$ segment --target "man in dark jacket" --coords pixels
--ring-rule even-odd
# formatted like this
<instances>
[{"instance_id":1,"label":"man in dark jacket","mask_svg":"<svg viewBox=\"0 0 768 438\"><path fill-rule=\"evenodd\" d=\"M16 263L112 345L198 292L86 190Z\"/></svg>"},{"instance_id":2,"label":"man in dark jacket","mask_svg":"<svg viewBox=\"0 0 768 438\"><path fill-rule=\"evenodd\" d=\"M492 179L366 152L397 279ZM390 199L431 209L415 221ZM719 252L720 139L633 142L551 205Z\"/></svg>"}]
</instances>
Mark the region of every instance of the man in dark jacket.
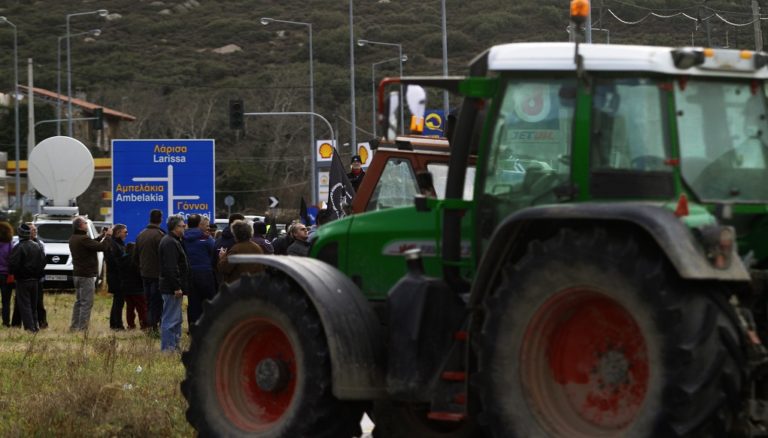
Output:
<instances>
[{"instance_id":1,"label":"man in dark jacket","mask_svg":"<svg viewBox=\"0 0 768 438\"><path fill-rule=\"evenodd\" d=\"M356 192L359 188L359 187L365 176L365 172L362 168L362 163L360 155L354 155L351 160L350 172L346 175Z\"/></svg>"},{"instance_id":2,"label":"man in dark jacket","mask_svg":"<svg viewBox=\"0 0 768 438\"><path fill-rule=\"evenodd\" d=\"M281 235L273 240L271 243L273 247L275 255L286 255L288 249L293 242L293 234L291 230L295 226L297 221L286 226L285 232L284 236L281 231Z\"/></svg>"},{"instance_id":3,"label":"man in dark jacket","mask_svg":"<svg viewBox=\"0 0 768 438\"><path fill-rule=\"evenodd\" d=\"M207 220L204 224L199 214L190 214L187 219L187 229L184 233L183 246L189 261L191 271L187 313L189 327L195 323L202 313L202 303L206 300L212 299L215 293L215 280L213 267L216 260L214 246L215 242L207 233Z\"/></svg>"},{"instance_id":4,"label":"man in dark jacket","mask_svg":"<svg viewBox=\"0 0 768 438\"><path fill-rule=\"evenodd\" d=\"M308 229L303 223L296 223L291 227L291 231L293 239L293 243L287 248L287 255L301 256L305 257L309 255L309 251L311 246L308 240Z\"/></svg>"},{"instance_id":5,"label":"man in dark jacket","mask_svg":"<svg viewBox=\"0 0 768 438\"><path fill-rule=\"evenodd\" d=\"M122 312L125 302L123 283L120 266L121 260L127 256L127 254L124 242L128 232L126 225L122 224L116 224L113 228L113 236L110 250L105 255L107 266L107 279L109 292L113 297L109 323L110 329L118 331L125 329L122 318Z\"/></svg>"},{"instance_id":6,"label":"man in dark jacket","mask_svg":"<svg viewBox=\"0 0 768 438\"><path fill-rule=\"evenodd\" d=\"M47 313L44 303L44 282L45 276L43 272L38 280L37 299L36 307L37 311L38 328L43 329L48 328ZM30 230L30 239L39 245L45 258L45 246L41 239L38 238L36 226L32 223L28 223Z\"/></svg>"},{"instance_id":7,"label":"man in dark jacket","mask_svg":"<svg viewBox=\"0 0 768 438\"><path fill-rule=\"evenodd\" d=\"M231 228L232 224L237 220L245 220L245 216L239 213L234 213L229 216L228 225L222 232L221 237L218 238L215 243L215 249L217 253L227 252L236 242L233 234Z\"/></svg>"},{"instance_id":8,"label":"man in dark jacket","mask_svg":"<svg viewBox=\"0 0 768 438\"><path fill-rule=\"evenodd\" d=\"M138 265L134 264L132 256L135 250L135 243L131 242L126 245L126 250L127 256L122 258L119 265L122 288L125 297L126 307L126 321L128 329L135 329L136 325L135 321L138 316L139 325L142 330L147 328L146 317L147 319L147 304L142 281Z\"/></svg>"},{"instance_id":9,"label":"man in dark jacket","mask_svg":"<svg viewBox=\"0 0 768 438\"><path fill-rule=\"evenodd\" d=\"M98 240L92 239L88 234L89 223L82 217L76 217L73 221L73 233L69 240L69 247L73 264L73 278L76 291L76 299L73 308L70 330L87 330L90 320L91 311L93 306L96 278L99 272L98 252L106 252L110 250L112 230L110 226Z\"/></svg>"},{"instance_id":10,"label":"man in dark jacket","mask_svg":"<svg viewBox=\"0 0 768 438\"><path fill-rule=\"evenodd\" d=\"M181 216L175 215L168 218L167 224L168 234L163 237L159 245L158 252L160 263L159 289L163 300L163 309L160 326L161 342L161 350L169 352L178 350L181 335L182 315L182 304L184 291L188 291L189 264L181 242L185 228L184 220Z\"/></svg>"},{"instance_id":11,"label":"man in dark jacket","mask_svg":"<svg viewBox=\"0 0 768 438\"><path fill-rule=\"evenodd\" d=\"M162 222L162 211L153 208L150 213L149 223L145 229L140 232L136 239L136 248L132 257L135 265L139 266L148 307L147 324L151 330L157 333L163 306L163 300L158 288L159 282L159 270L160 262L158 256L159 244L165 233L160 226Z\"/></svg>"},{"instance_id":12,"label":"man in dark jacket","mask_svg":"<svg viewBox=\"0 0 768 438\"><path fill-rule=\"evenodd\" d=\"M228 282L233 282L240 279L241 275L249 273L253 274L262 272L265 268L261 265L247 263L233 264L229 264L228 257L232 255L263 254L263 251L259 245L252 241L253 231L252 226L243 220L237 220L231 226L233 234L237 242L230 250L219 255L218 268L223 281Z\"/></svg>"},{"instance_id":13,"label":"man in dark jacket","mask_svg":"<svg viewBox=\"0 0 768 438\"><path fill-rule=\"evenodd\" d=\"M260 246L265 254L274 254L274 249L271 243L267 240L265 236L267 232L267 226L265 222L259 221L255 221L253 224L253 236L252 241Z\"/></svg>"},{"instance_id":14,"label":"man in dark jacket","mask_svg":"<svg viewBox=\"0 0 768 438\"><path fill-rule=\"evenodd\" d=\"M19 242L11 252L9 260L9 270L15 277L17 302L24 329L31 332L38 332L37 309L37 295L39 279L43 274L46 263L45 255L40 246L30 239L30 228L28 224L23 224L18 227Z\"/></svg>"}]
</instances>

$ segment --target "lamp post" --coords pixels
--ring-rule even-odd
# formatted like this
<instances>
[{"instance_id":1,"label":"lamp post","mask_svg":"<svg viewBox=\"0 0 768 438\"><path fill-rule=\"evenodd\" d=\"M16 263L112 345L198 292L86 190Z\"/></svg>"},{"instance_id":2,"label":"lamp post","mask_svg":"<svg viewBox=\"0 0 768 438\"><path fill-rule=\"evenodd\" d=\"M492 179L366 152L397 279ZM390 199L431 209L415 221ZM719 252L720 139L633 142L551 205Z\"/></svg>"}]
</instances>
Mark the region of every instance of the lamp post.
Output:
<instances>
[{"instance_id":1,"label":"lamp post","mask_svg":"<svg viewBox=\"0 0 768 438\"><path fill-rule=\"evenodd\" d=\"M447 29L446 6L446 1L442 0L441 3L442 21L441 19L442 35L443 77L448 77L447 48ZM449 112L449 93L446 89L443 93L444 119L446 120Z\"/></svg>"},{"instance_id":2,"label":"lamp post","mask_svg":"<svg viewBox=\"0 0 768 438\"><path fill-rule=\"evenodd\" d=\"M104 9L98 9L100 10L76 13L66 15L66 29L67 51L67 85L68 95L67 93L68 101L68 136L72 137L73 133L72 106L71 74L70 26L70 19L75 16L90 15L97 15L104 17L108 15L108 10Z\"/></svg>"},{"instance_id":3,"label":"lamp post","mask_svg":"<svg viewBox=\"0 0 768 438\"><path fill-rule=\"evenodd\" d=\"M395 43L391 43L372 41L363 39L359 39L357 42L358 45L362 47L368 45L380 45L384 46L397 47L399 52L398 56L400 60L400 68L399 72L401 78L403 74L403 63L402 44ZM402 85L400 87L400 100L399 104L400 108L400 119L401 124L400 128L401 135L404 134L404 110L405 98Z\"/></svg>"},{"instance_id":4,"label":"lamp post","mask_svg":"<svg viewBox=\"0 0 768 438\"><path fill-rule=\"evenodd\" d=\"M0 24L9 24L13 29L14 38L13 42L14 60L13 64L14 70L14 85L13 90L14 94L13 98L14 102L15 124L15 192L16 200L15 204L17 208L20 206L23 214L24 205L20 198L21 191L20 186L20 148L19 105L18 80L18 37L16 25L3 16L0 16Z\"/></svg>"},{"instance_id":5,"label":"lamp post","mask_svg":"<svg viewBox=\"0 0 768 438\"><path fill-rule=\"evenodd\" d=\"M350 92L351 114L351 134L350 141L352 149L352 155L357 154L356 129L356 113L355 90L355 71L354 48L354 29L353 0L349 0L349 29L350 73Z\"/></svg>"},{"instance_id":6,"label":"lamp post","mask_svg":"<svg viewBox=\"0 0 768 438\"><path fill-rule=\"evenodd\" d=\"M310 94L310 113L315 114L314 93L314 78L313 55L312 23L284 20L262 17L260 21L262 25L267 25L271 23L280 23L305 26L308 28L309 38L309 72ZM318 203L316 187L317 183L316 173L317 171L315 147L315 132L314 117L310 116L310 144L312 173L311 194L312 204L317 205Z\"/></svg>"},{"instance_id":7,"label":"lamp post","mask_svg":"<svg viewBox=\"0 0 768 438\"><path fill-rule=\"evenodd\" d=\"M375 137L377 137L376 118L377 120L376 107L376 90L375 71L377 66L382 64L400 60L402 62L407 62L407 55L403 55L402 58L392 58L377 62L372 64L371 83L372 81L372 131Z\"/></svg>"},{"instance_id":8,"label":"lamp post","mask_svg":"<svg viewBox=\"0 0 768 438\"><path fill-rule=\"evenodd\" d=\"M62 121L61 112L62 107L61 98L61 43L63 39L67 38L67 35L58 37L57 52L57 135L61 135L61 119ZM84 35L98 36L102 33L100 29L94 29L92 30L71 35L68 37L74 37Z\"/></svg>"}]
</instances>

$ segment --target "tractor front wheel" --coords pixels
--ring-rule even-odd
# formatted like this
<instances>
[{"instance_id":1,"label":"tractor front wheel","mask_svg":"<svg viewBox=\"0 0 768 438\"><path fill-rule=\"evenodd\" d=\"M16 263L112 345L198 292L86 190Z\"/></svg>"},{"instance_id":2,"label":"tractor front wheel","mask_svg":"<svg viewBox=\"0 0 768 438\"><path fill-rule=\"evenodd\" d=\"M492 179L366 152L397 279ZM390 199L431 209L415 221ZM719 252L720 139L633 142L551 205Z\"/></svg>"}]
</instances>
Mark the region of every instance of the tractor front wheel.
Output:
<instances>
[{"instance_id":1,"label":"tractor front wheel","mask_svg":"<svg viewBox=\"0 0 768 438\"><path fill-rule=\"evenodd\" d=\"M521 260L507 265L495 290L486 298L484 322L479 340L479 369L475 379L483 406L482 416L493 436L566 436L570 437L669 436L724 436L738 407L745 366L734 316L726 297L705 283L691 284L680 280L656 249L620 234L599 230L590 232L564 231L549 240L533 242Z\"/></svg>"},{"instance_id":2,"label":"tractor front wheel","mask_svg":"<svg viewBox=\"0 0 768 438\"><path fill-rule=\"evenodd\" d=\"M319 318L307 299L292 282L280 274L267 274L256 277L244 277L238 282L225 286L207 306L193 330L190 348L182 357L186 370L186 378L180 387L189 404L187 419L202 436L251 436L267 438L308 436L325 437L350 437L358 433L362 408L336 399L332 394L328 348Z\"/></svg>"}]
</instances>

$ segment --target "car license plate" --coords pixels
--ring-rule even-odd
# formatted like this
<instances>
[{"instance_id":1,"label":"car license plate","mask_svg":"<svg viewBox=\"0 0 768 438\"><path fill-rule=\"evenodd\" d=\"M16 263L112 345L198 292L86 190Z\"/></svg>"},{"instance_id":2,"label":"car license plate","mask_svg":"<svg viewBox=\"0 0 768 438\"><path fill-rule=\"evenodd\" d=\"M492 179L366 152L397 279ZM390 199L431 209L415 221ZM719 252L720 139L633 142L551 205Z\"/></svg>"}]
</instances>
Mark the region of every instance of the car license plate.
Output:
<instances>
[{"instance_id":1,"label":"car license plate","mask_svg":"<svg viewBox=\"0 0 768 438\"><path fill-rule=\"evenodd\" d=\"M45 275L45 280L48 281L67 281L67 275Z\"/></svg>"}]
</instances>

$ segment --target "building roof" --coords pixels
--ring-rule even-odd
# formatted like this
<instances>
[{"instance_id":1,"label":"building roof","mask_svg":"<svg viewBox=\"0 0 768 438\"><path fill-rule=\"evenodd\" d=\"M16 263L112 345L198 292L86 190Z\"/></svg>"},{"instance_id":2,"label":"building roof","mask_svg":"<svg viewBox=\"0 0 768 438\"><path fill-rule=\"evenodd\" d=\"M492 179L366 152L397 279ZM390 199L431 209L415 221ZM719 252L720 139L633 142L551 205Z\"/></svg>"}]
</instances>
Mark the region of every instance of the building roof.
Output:
<instances>
[{"instance_id":1,"label":"building roof","mask_svg":"<svg viewBox=\"0 0 768 438\"><path fill-rule=\"evenodd\" d=\"M583 56L585 71L648 72L666 74L702 76L753 78L764 79L768 78L768 70L765 66L754 70L754 61L750 58L741 58L742 51L723 49L714 49L712 61L704 65L683 69L677 68L672 60L672 47L625 45L579 44L579 53ZM491 47L488 59L489 70L497 71L575 71L575 45L571 43L513 43Z\"/></svg>"},{"instance_id":2,"label":"building roof","mask_svg":"<svg viewBox=\"0 0 768 438\"><path fill-rule=\"evenodd\" d=\"M127 121L135 121L136 117L125 113L108 108L98 104L93 103L80 99L72 98L72 105L80 107L92 111L98 108L103 108L103 113L105 117L112 117ZM56 100L60 100L64 103L68 103L69 99L67 96L59 94L55 92L37 87L33 87L33 93L46 98ZM27 86L19 85L19 88L26 90L30 89Z\"/></svg>"}]
</instances>

